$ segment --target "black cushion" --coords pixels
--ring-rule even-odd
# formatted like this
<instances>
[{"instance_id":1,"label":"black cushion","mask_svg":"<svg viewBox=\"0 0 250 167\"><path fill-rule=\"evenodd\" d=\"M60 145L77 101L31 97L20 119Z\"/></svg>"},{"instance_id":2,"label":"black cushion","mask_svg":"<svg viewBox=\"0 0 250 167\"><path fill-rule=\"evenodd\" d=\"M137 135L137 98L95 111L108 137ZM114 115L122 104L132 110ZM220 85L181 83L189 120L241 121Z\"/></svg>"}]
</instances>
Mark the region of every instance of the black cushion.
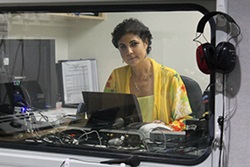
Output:
<instances>
[{"instance_id":1,"label":"black cushion","mask_svg":"<svg viewBox=\"0 0 250 167\"><path fill-rule=\"evenodd\" d=\"M182 76L181 74L181 77L183 81L187 91L187 93L189 100L192 111L193 112L192 115L194 118L200 118L204 112L204 107L202 103L202 91L198 83L194 80L186 76Z\"/></svg>"}]
</instances>

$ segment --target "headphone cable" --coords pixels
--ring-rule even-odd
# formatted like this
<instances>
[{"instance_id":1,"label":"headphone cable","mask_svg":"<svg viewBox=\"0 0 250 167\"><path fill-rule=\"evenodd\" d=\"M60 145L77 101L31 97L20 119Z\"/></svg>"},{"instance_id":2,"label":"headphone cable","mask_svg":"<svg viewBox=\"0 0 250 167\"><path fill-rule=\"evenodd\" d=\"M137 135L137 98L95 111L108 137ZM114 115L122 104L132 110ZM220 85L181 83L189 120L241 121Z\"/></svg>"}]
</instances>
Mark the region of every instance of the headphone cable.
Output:
<instances>
[{"instance_id":1,"label":"headphone cable","mask_svg":"<svg viewBox=\"0 0 250 167\"><path fill-rule=\"evenodd\" d=\"M218 123L220 127L221 131L220 135L219 150L220 150L219 155L219 167L221 167L221 163L223 162L222 156L223 148L223 138L224 128L224 124L225 108L225 103L224 90L225 92L224 88L225 74L223 74L223 81L222 88L223 86L222 93L222 116L219 116L218 121Z\"/></svg>"}]
</instances>

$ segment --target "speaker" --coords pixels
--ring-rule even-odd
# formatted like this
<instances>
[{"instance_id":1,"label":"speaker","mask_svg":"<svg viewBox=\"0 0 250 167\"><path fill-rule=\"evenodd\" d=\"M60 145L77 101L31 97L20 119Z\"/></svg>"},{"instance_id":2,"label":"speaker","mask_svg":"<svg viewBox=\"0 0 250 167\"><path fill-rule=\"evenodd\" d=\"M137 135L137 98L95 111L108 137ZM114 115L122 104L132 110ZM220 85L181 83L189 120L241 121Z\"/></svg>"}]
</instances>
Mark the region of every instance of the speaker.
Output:
<instances>
[{"instance_id":1,"label":"speaker","mask_svg":"<svg viewBox=\"0 0 250 167\"><path fill-rule=\"evenodd\" d=\"M202 72L206 74L210 74L213 72L217 72L222 73L224 74L229 73L235 68L236 60L236 50L235 46L231 43L229 41L231 38L227 41L220 42L217 46L215 46L208 42L202 44L197 47L196 52L196 58L197 64L199 68ZM227 21L236 25L239 31L233 38L237 37L240 33L240 29L236 22L235 22L233 18L226 14L221 12L211 12L204 15L199 22L197 28L197 33L203 34L204 28L207 21L211 18L216 15L222 15ZM196 41L197 37L194 41Z\"/></svg>"}]
</instances>

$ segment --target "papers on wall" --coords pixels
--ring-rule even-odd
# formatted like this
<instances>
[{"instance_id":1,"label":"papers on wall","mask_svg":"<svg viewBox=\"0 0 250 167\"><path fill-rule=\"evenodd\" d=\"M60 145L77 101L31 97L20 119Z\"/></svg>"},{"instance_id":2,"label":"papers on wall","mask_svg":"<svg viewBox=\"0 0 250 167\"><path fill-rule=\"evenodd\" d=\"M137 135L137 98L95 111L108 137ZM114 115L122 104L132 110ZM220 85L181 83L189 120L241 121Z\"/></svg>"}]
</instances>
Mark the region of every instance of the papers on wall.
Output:
<instances>
[{"instance_id":1,"label":"papers on wall","mask_svg":"<svg viewBox=\"0 0 250 167\"><path fill-rule=\"evenodd\" d=\"M63 91L63 98L64 104L78 104L81 102L83 102L82 91L97 91L99 90L98 85L97 64L95 59L83 59L79 60L74 60L62 61L61 63Z\"/></svg>"}]
</instances>

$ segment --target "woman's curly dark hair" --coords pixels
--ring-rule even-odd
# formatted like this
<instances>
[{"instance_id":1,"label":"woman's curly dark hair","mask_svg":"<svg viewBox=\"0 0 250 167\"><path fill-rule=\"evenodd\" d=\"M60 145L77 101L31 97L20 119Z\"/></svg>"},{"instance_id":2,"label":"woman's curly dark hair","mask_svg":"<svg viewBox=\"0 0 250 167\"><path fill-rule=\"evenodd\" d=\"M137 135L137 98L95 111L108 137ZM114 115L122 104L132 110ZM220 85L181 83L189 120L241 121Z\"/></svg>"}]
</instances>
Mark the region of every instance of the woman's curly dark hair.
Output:
<instances>
[{"instance_id":1,"label":"woman's curly dark hair","mask_svg":"<svg viewBox=\"0 0 250 167\"><path fill-rule=\"evenodd\" d=\"M112 38L112 42L115 47L118 48L118 42L122 36L126 34L131 33L138 36L139 37L145 42L147 38L148 42L147 55L151 51L152 37L152 35L148 27L147 27L141 22L137 19L131 18L128 19L126 19L122 22L117 25L114 30L112 34L111 32Z\"/></svg>"}]
</instances>

